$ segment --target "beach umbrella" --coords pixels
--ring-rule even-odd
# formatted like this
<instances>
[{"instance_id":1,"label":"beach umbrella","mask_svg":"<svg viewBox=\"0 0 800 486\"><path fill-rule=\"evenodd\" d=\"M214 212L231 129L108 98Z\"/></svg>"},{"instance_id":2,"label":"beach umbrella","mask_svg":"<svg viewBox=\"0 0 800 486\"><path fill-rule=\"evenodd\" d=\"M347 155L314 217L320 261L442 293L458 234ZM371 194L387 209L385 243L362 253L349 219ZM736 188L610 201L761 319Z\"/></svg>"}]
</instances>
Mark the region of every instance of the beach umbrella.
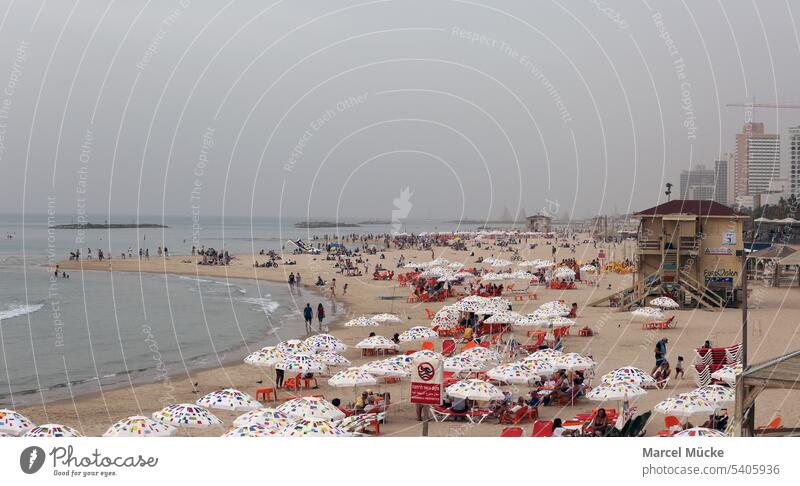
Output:
<instances>
[{"instance_id":1,"label":"beach umbrella","mask_svg":"<svg viewBox=\"0 0 800 486\"><path fill-rule=\"evenodd\" d=\"M400 354L401 355L392 356L383 360L390 363L394 363L401 366L408 368L413 360L412 355ZM426 350L422 350L421 352Z\"/></svg>"},{"instance_id":2,"label":"beach umbrella","mask_svg":"<svg viewBox=\"0 0 800 486\"><path fill-rule=\"evenodd\" d=\"M324 373L326 370L326 365L312 356L302 355L293 355L275 363L275 368L286 371L292 371L302 373Z\"/></svg>"},{"instance_id":3,"label":"beach umbrella","mask_svg":"<svg viewBox=\"0 0 800 486\"><path fill-rule=\"evenodd\" d=\"M506 310L502 310L504 311L497 312L488 317L483 322L487 324L512 324L524 321L528 319L524 316L516 312Z\"/></svg>"},{"instance_id":4,"label":"beach umbrella","mask_svg":"<svg viewBox=\"0 0 800 486\"><path fill-rule=\"evenodd\" d=\"M362 365L361 369L372 375L393 378L406 378L410 377L411 373L407 366L391 359L375 361Z\"/></svg>"},{"instance_id":5,"label":"beach umbrella","mask_svg":"<svg viewBox=\"0 0 800 486\"><path fill-rule=\"evenodd\" d=\"M328 380L328 385L335 387L352 387L374 385L378 382L373 375L358 367L354 367L337 373Z\"/></svg>"},{"instance_id":6,"label":"beach umbrella","mask_svg":"<svg viewBox=\"0 0 800 486\"><path fill-rule=\"evenodd\" d=\"M457 373L466 372L476 372L485 370L488 366L485 362L479 360L473 357L457 355L445 359L443 363L443 370Z\"/></svg>"},{"instance_id":7,"label":"beach umbrella","mask_svg":"<svg viewBox=\"0 0 800 486\"><path fill-rule=\"evenodd\" d=\"M421 263L414 262L410 262L403 265L403 268L407 268L411 269L418 268L422 268Z\"/></svg>"},{"instance_id":8,"label":"beach umbrella","mask_svg":"<svg viewBox=\"0 0 800 486\"><path fill-rule=\"evenodd\" d=\"M426 349L422 349L424 350L417 351L408 356L410 357L409 363L414 360L419 359L430 359L445 360L444 356L440 353Z\"/></svg>"},{"instance_id":9,"label":"beach umbrella","mask_svg":"<svg viewBox=\"0 0 800 486\"><path fill-rule=\"evenodd\" d=\"M323 353L318 353L312 356L314 359L321 362L329 367L348 366L352 364L348 359L334 352L321 352Z\"/></svg>"},{"instance_id":10,"label":"beach umbrella","mask_svg":"<svg viewBox=\"0 0 800 486\"><path fill-rule=\"evenodd\" d=\"M544 260L538 263L535 267L538 270L550 268L556 265L554 261Z\"/></svg>"},{"instance_id":11,"label":"beach umbrella","mask_svg":"<svg viewBox=\"0 0 800 486\"><path fill-rule=\"evenodd\" d=\"M325 352L342 352L346 351L347 347L344 343L334 336L327 334L316 334L318 335L311 336L304 341L307 347L318 352L324 351Z\"/></svg>"},{"instance_id":12,"label":"beach umbrella","mask_svg":"<svg viewBox=\"0 0 800 486\"><path fill-rule=\"evenodd\" d=\"M36 426L26 431L21 437L41 437L56 438L79 437L84 437L81 433L75 429L64 425L50 423L52 424L47 424Z\"/></svg>"},{"instance_id":13,"label":"beach umbrella","mask_svg":"<svg viewBox=\"0 0 800 486\"><path fill-rule=\"evenodd\" d=\"M171 425L159 422L145 416L132 416L114 423L103 435L103 437L164 437L173 435L177 429Z\"/></svg>"},{"instance_id":14,"label":"beach umbrella","mask_svg":"<svg viewBox=\"0 0 800 486\"><path fill-rule=\"evenodd\" d=\"M570 268L566 267L559 267L553 272L553 276L558 279L574 279L576 275L575 271Z\"/></svg>"},{"instance_id":15,"label":"beach umbrella","mask_svg":"<svg viewBox=\"0 0 800 486\"><path fill-rule=\"evenodd\" d=\"M392 341L382 336L377 335L375 336L369 337L359 342L356 346L359 349L397 349L399 346Z\"/></svg>"},{"instance_id":16,"label":"beach umbrella","mask_svg":"<svg viewBox=\"0 0 800 486\"><path fill-rule=\"evenodd\" d=\"M443 306L435 315L431 322L432 326L437 326L441 329L451 329L457 326L460 315L460 311L452 306Z\"/></svg>"},{"instance_id":17,"label":"beach umbrella","mask_svg":"<svg viewBox=\"0 0 800 486\"><path fill-rule=\"evenodd\" d=\"M244 358L244 362L251 365L260 366L271 366L286 357L274 347L266 347L261 350L253 353Z\"/></svg>"},{"instance_id":18,"label":"beach umbrella","mask_svg":"<svg viewBox=\"0 0 800 486\"><path fill-rule=\"evenodd\" d=\"M651 300L649 305L656 307L664 309L676 309L681 306L674 300L668 297L663 296Z\"/></svg>"},{"instance_id":19,"label":"beach umbrella","mask_svg":"<svg viewBox=\"0 0 800 486\"><path fill-rule=\"evenodd\" d=\"M152 414L152 418L156 421L177 427L202 428L207 428L217 426L222 424L221 420L203 408L194 404L182 403L168 406Z\"/></svg>"},{"instance_id":20,"label":"beach umbrella","mask_svg":"<svg viewBox=\"0 0 800 486\"><path fill-rule=\"evenodd\" d=\"M725 437L725 434L717 430L701 427L696 427L684 430L683 430L673 435L672 437Z\"/></svg>"},{"instance_id":21,"label":"beach umbrella","mask_svg":"<svg viewBox=\"0 0 800 486\"><path fill-rule=\"evenodd\" d=\"M0 409L0 432L5 432L15 436L36 426L32 421L23 415L13 410L7 409Z\"/></svg>"},{"instance_id":22,"label":"beach umbrella","mask_svg":"<svg viewBox=\"0 0 800 486\"><path fill-rule=\"evenodd\" d=\"M664 319L665 316L662 310L657 308L651 307L641 307L631 312L632 316L639 319Z\"/></svg>"},{"instance_id":23,"label":"beach umbrella","mask_svg":"<svg viewBox=\"0 0 800 486\"><path fill-rule=\"evenodd\" d=\"M560 316L565 317L572 311L562 301L550 301L539 306L536 313L532 316L536 318L541 317L551 318Z\"/></svg>"},{"instance_id":24,"label":"beach umbrella","mask_svg":"<svg viewBox=\"0 0 800 486\"><path fill-rule=\"evenodd\" d=\"M332 422L334 426L345 432L350 433L360 432L366 427L375 422L383 421L385 417L385 413L363 413L365 414L352 415L343 419Z\"/></svg>"},{"instance_id":25,"label":"beach umbrella","mask_svg":"<svg viewBox=\"0 0 800 486\"><path fill-rule=\"evenodd\" d=\"M628 401L645 395L648 392L640 386L624 382L618 382L616 383L604 383L594 387L585 395L589 400L596 401Z\"/></svg>"},{"instance_id":26,"label":"beach umbrella","mask_svg":"<svg viewBox=\"0 0 800 486\"><path fill-rule=\"evenodd\" d=\"M463 356L481 361L494 363L499 364L501 360L501 355L495 351L491 349L480 346L476 346L471 348L467 349L460 353L461 356Z\"/></svg>"},{"instance_id":27,"label":"beach umbrella","mask_svg":"<svg viewBox=\"0 0 800 486\"><path fill-rule=\"evenodd\" d=\"M421 326L416 326L418 327L413 327L403 332L399 336L399 340L402 342L408 342L433 339L433 338L438 337L438 332L429 327Z\"/></svg>"},{"instance_id":28,"label":"beach umbrella","mask_svg":"<svg viewBox=\"0 0 800 486\"><path fill-rule=\"evenodd\" d=\"M557 369L560 369L572 371L589 369L594 367L596 363L589 357L576 353L567 353L555 358L554 363Z\"/></svg>"},{"instance_id":29,"label":"beach umbrella","mask_svg":"<svg viewBox=\"0 0 800 486\"><path fill-rule=\"evenodd\" d=\"M625 383L646 388L656 386L656 380L644 371L635 367L620 367L608 373L602 377L601 381L605 384Z\"/></svg>"},{"instance_id":30,"label":"beach umbrella","mask_svg":"<svg viewBox=\"0 0 800 486\"><path fill-rule=\"evenodd\" d=\"M529 355L526 359L541 360L550 360L552 363L553 361L564 354L561 351L549 348L538 350Z\"/></svg>"},{"instance_id":31,"label":"beach umbrella","mask_svg":"<svg viewBox=\"0 0 800 486\"><path fill-rule=\"evenodd\" d=\"M528 384L532 381L538 380L541 378L530 368L521 362L502 364L489 370L486 374L488 378L510 384Z\"/></svg>"},{"instance_id":32,"label":"beach umbrella","mask_svg":"<svg viewBox=\"0 0 800 486\"><path fill-rule=\"evenodd\" d=\"M661 401L654 408L655 411L666 415L672 415L687 418L691 416L700 414L709 415L715 411L714 406L704 399L698 396L690 394L680 394Z\"/></svg>"},{"instance_id":33,"label":"beach umbrella","mask_svg":"<svg viewBox=\"0 0 800 486\"><path fill-rule=\"evenodd\" d=\"M257 409L263 406L251 396L245 393L235 389L228 388L211 392L196 401L196 404L202 407L234 411L241 411Z\"/></svg>"},{"instance_id":34,"label":"beach umbrella","mask_svg":"<svg viewBox=\"0 0 800 486\"><path fill-rule=\"evenodd\" d=\"M556 367L551 359L536 359L531 355L518 362L533 371L532 372L541 377L550 377L555 373Z\"/></svg>"},{"instance_id":35,"label":"beach umbrella","mask_svg":"<svg viewBox=\"0 0 800 486\"><path fill-rule=\"evenodd\" d=\"M312 419L301 419L289 424L281 431L281 435L285 437L305 437L344 436L348 434L328 420Z\"/></svg>"},{"instance_id":36,"label":"beach umbrella","mask_svg":"<svg viewBox=\"0 0 800 486\"><path fill-rule=\"evenodd\" d=\"M478 379L468 379L462 380L454 384L447 387L446 392L450 397L480 401L502 400L505 396L500 389L488 382Z\"/></svg>"},{"instance_id":37,"label":"beach umbrella","mask_svg":"<svg viewBox=\"0 0 800 486\"><path fill-rule=\"evenodd\" d=\"M483 263L488 264L494 268L500 268L512 266L514 264L511 261L497 258L484 259Z\"/></svg>"},{"instance_id":38,"label":"beach umbrella","mask_svg":"<svg viewBox=\"0 0 800 486\"><path fill-rule=\"evenodd\" d=\"M480 277L481 281L486 282L497 282L507 280L507 275L511 274L500 274L491 272L485 274Z\"/></svg>"},{"instance_id":39,"label":"beach umbrella","mask_svg":"<svg viewBox=\"0 0 800 486\"><path fill-rule=\"evenodd\" d=\"M452 262L447 265L448 268L456 270L459 270L465 267L465 264L461 262Z\"/></svg>"},{"instance_id":40,"label":"beach umbrella","mask_svg":"<svg viewBox=\"0 0 800 486\"><path fill-rule=\"evenodd\" d=\"M433 278L438 278L450 275L451 272L447 268L435 267L434 268L430 268L420 273L419 277L426 279Z\"/></svg>"},{"instance_id":41,"label":"beach umbrella","mask_svg":"<svg viewBox=\"0 0 800 486\"><path fill-rule=\"evenodd\" d=\"M314 350L305 344L305 342L298 339L291 339L280 343L276 346L277 350L285 356L300 355L308 355L312 354Z\"/></svg>"},{"instance_id":42,"label":"beach umbrella","mask_svg":"<svg viewBox=\"0 0 800 486\"><path fill-rule=\"evenodd\" d=\"M592 274L596 272L598 270L596 266L588 264L587 264L580 267L580 271L585 273Z\"/></svg>"},{"instance_id":43,"label":"beach umbrella","mask_svg":"<svg viewBox=\"0 0 800 486\"><path fill-rule=\"evenodd\" d=\"M742 367L741 364L736 364L738 365L732 366L728 365L723 367L716 371L711 374L711 378L722 381L731 386L735 385L738 375L740 375L742 371Z\"/></svg>"},{"instance_id":44,"label":"beach umbrella","mask_svg":"<svg viewBox=\"0 0 800 486\"><path fill-rule=\"evenodd\" d=\"M365 316L361 316L350 320L343 325L346 327L377 327L381 324L375 320Z\"/></svg>"},{"instance_id":45,"label":"beach umbrella","mask_svg":"<svg viewBox=\"0 0 800 486\"><path fill-rule=\"evenodd\" d=\"M232 428L220 437L265 437L282 435L282 431L278 429L267 427L257 424L251 424Z\"/></svg>"},{"instance_id":46,"label":"beach umbrella","mask_svg":"<svg viewBox=\"0 0 800 486\"><path fill-rule=\"evenodd\" d=\"M321 398L312 396L305 396L296 398L288 401L277 407L276 411L289 418L294 420L305 419L328 420L334 420L344 418L345 414L340 410L329 402Z\"/></svg>"},{"instance_id":47,"label":"beach umbrella","mask_svg":"<svg viewBox=\"0 0 800 486\"><path fill-rule=\"evenodd\" d=\"M732 388L720 385L713 384L709 384L691 391L690 394L698 396L718 408L734 404L735 402L735 392Z\"/></svg>"},{"instance_id":48,"label":"beach umbrella","mask_svg":"<svg viewBox=\"0 0 800 486\"><path fill-rule=\"evenodd\" d=\"M397 315L386 313L383 313L372 316L371 319L380 323L398 323L403 321Z\"/></svg>"},{"instance_id":49,"label":"beach umbrella","mask_svg":"<svg viewBox=\"0 0 800 486\"><path fill-rule=\"evenodd\" d=\"M566 317L557 316L549 319L550 325L555 328L562 327L570 327L576 325L576 321L573 320Z\"/></svg>"},{"instance_id":50,"label":"beach umbrella","mask_svg":"<svg viewBox=\"0 0 800 486\"><path fill-rule=\"evenodd\" d=\"M516 280L529 281L534 280L538 277L532 273L524 271L515 271L508 276L508 279L512 280Z\"/></svg>"},{"instance_id":51,"label":"beach umbrella","mask_svg":"<svg viewBox=\"0 0 800 486\"><path fill-rule=\"evenodd\" d=\"M248 425L260 425L267 428L271 428L277 430L281 429L289 423L290 419L283 414L279 412L274 408L261 408L259 409L250 411L237 417L232 424L236 427L242 427Z\"/></svg>"}]
</instances>

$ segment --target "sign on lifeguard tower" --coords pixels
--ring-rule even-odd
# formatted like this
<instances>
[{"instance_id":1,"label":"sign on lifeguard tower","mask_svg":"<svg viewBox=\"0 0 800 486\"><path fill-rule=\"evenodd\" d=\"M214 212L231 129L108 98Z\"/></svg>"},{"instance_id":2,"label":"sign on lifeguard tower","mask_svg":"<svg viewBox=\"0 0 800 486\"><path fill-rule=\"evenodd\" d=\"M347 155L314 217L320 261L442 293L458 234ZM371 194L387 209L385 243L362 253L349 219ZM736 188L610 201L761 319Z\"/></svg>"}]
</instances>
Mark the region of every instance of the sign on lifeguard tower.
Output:
<instances>
[{"instance_id":1,"label":"sign on lifeguard tower","mask_svg":"<svg viewBox=\"0 0 800 486\"><path fill-rule=\"evenodd\" d=\"M440 405L442 401L443 367L443 363L440 359L423 357L425 358L414 359L411 363L411 369L412 373L411 380L410 402L415 404L432 405Z\"/></svg>"}]
</instances>

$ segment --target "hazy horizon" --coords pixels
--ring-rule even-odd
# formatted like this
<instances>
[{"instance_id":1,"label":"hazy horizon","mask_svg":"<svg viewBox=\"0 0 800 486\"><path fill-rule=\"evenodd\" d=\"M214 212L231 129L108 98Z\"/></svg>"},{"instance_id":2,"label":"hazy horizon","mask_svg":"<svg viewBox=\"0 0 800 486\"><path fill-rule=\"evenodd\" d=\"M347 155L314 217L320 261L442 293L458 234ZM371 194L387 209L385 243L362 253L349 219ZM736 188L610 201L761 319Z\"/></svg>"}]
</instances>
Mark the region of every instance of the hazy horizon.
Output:
<instances>
[{"instance_id":1,"label":"hazy horizon","mask_svg":"<svg viewBox=\"0 0 800 486\"><path fill-rule=\"evenodd\" d=\"M547 2L391 1L218 2L74 1L0 2L0 161L3 172L0 206L5 214L45 214L50 206L65 218L91 215L216 216L412 220L498 219L507 207L510 215L544 213L581 219L600 214L626 214L665 201L664 183L679 184L680 171L699 165L711 166L721 153L734 151L734 137L745 121L745 110L724 105L748 101L792 103L800 99L800 37L796 27L799 8L788 3L631 1ZM800 110L757 109L756 115L768 131L785 135L788 127L800 125Z\"/></svg>"}]
</instances>

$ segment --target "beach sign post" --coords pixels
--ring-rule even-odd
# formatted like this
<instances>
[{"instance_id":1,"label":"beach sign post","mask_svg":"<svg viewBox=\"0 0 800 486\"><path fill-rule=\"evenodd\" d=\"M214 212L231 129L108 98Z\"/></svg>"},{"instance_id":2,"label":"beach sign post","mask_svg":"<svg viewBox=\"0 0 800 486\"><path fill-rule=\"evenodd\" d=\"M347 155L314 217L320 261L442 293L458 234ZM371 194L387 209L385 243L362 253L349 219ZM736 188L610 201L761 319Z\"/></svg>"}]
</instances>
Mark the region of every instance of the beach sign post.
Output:
<instances>
[{"instance_id":1,"label":"beach sign post","mask_svg":"<svg viewBox=\"0 0 800 486\"><path fill-rule=\"evenodd\" d=\"M410 402L422 406L423 422L423 436L427 436L427 432L429 419L429 412L428 407L431 405L441 405L442 401L443 369L443 361L435 357L419 357L411 361L411 368L412 374L410 388Z\"/></svg>"}]
</instances>

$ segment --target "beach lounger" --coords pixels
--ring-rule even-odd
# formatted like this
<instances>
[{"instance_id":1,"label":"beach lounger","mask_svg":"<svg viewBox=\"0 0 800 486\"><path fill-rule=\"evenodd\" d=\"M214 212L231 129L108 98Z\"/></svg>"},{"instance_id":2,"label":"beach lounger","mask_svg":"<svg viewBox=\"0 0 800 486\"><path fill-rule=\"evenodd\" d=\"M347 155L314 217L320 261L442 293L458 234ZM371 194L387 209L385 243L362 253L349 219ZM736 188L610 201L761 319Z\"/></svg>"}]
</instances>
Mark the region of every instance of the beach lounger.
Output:
<instances>
[{"instance_id":1,"label":"beach lounger","mask_svg":"<svg viewBox=\"0 0 800 486\"><path fill-rule=\"evenodd\" d=\"M664 330L676 327L674 323L675 316L671 316L670 318L663 321L658 321L644 322L642 325L642 329L649 330Z\"/></svg>"},{"instance_id":2,"label":"beach lounger","mask_svg":"<svg viewBox=\"0 0 800 486\"><path fill-rule=\"evenodd\" d=\"M756 430L762 430L777 429L781 428L782 424L782 418L779 416L773 419L768 425L764 426L760 426L756 427Z\"/></svg>"},{"instance_id":3,"label":"beach lounger","mask_svg":"<svg viewBox=\"0 0 800 486\"><path fill-rule=\"evenodd\" d=\"M501 431L500 437L522 437L524 430L522 427L506 427Z\"/></svg>"},{"instance_id":4,"label":"beach lounger","mask_svg":"<svg viewBox=\"0 0 800 486\"><path fill-rule=\"evenodd\" d=\"M477 409L466 412L455 412L447 408L439 406L432 406L430 410L432 418L438 423L443 422L449 418L464 418L473 424L480 424L491 414L490 410Z\"/></svg>"},{"instance_id":5,"label":"beach lounger","mask_svg":"<svg viewBox=\"0 0 800 486\"><path fill-rule=\"evenodd\" d=\"M681 422L677 417L673 416L666 416L664 419L665 429L658 433L659 437L672 437L675 433L683 429Z\"/></svg>"},{"instance_id":6,"label":"beach lounger","mask_svg":"<svg viewBox=\"0 0 800 486\"><path fill-rule=\"evenodd\" d=\"M434 318L436 313L429 308L425 308L426 317L430 320Z\"/></svg>"},{"instance_id":7,"label":"beach lounger","mask_svg":"<svg viewBox=\"0 0 800 486\"><path fill-rule=\"evenodd\" d=\"M548 420L536 420L533 425L531 436L534 437L552 437L553 427L553 422Z\"/></svg>"}]
</instances>

